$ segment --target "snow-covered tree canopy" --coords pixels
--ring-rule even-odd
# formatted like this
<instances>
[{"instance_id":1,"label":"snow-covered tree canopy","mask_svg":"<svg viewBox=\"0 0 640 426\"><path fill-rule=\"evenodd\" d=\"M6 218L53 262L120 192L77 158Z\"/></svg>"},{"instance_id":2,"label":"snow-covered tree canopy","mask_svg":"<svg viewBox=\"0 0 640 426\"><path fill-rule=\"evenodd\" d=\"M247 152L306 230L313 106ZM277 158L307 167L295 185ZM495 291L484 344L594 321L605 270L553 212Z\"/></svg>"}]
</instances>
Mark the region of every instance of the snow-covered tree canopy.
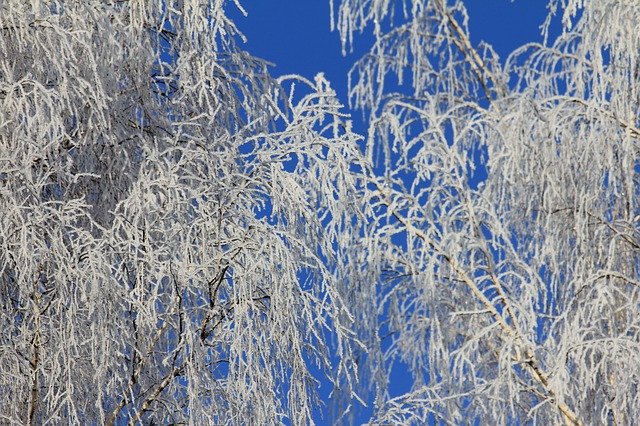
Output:
<instances>
[{"instance_id":1,"label":"snow-covered tree canopy","mask_svg":"<svg viewBox=\"0 0 640 426\"><path fill-rule=\"evenodd\" d=\"M248 14L238 0L1 0L0 9L0 424L298 424L369 421L373 424L630 424L640 417L640 5L636 0L550 0L540 43L530 43L501 59L488 44L473 44L463 0L332 0L327 8L346 54L361 31L371 32L375 44L352 65L349 93L336 93L323 75L272 77L265 62L242 50L243 36L227 13L232 9ZM393 395L389 385L398 369L410 371L410 391ZM328 396L317 391L328 384L337 403L334 418L319 416ZM350 112L364 115L363 137L351 128Z\"/></svg>"},{"instance_id":2,"label":"snow-covered tree canopy","mask_svg":"<svg viewBox=\"0 0 640 426\"><path fill-rule=\"evenodd\" d=\"M337 97L321 74L314 82L295 77L271 78L264 63L237 48L238 31L225 14L223 1L9 1L0 2L0 329L0 424L217 424L310 422L319 380L330 380L348 388L357 375L351 361L350 314L340 297L334 274L335 245L345 236L341 231L354 212L352 164L358 158L355 134L345 131ZM338 342L329 348L328 336Z\"/></svg>"},{"instance_id":3,"label":"snow-covered tree canopy","mask_svg":"<svg viewBox=\"0 0 640 426\"><path fill-rule=\"evenodd\" d=\"M335 24L347 49L358 31L371 26L376 41L369 53L356 62L351 72L351 102L369 113L367 151L371 169L368 186L363 192L371 223L365 232L368 261L354 266L379 272L355 288L357 324L368 334L370 369L377 395L374 421L383 424L441 422L449 424L558 424L630 424L640 417L640 179L640 3L631 0L550 1L548 21L543 25L544 44L530 43L501 61L489 45L472 45L464 2L439 0L391 1L342 0ZM393 364L401 365L412 373L412 391L398 396L386 392ZM393 75L407 82L400 92L386 89ZM552 38L548 28L559 19L562 33ZM379 315L373 320L367 310L374 299Z\"/></svg>"}]
</instances>

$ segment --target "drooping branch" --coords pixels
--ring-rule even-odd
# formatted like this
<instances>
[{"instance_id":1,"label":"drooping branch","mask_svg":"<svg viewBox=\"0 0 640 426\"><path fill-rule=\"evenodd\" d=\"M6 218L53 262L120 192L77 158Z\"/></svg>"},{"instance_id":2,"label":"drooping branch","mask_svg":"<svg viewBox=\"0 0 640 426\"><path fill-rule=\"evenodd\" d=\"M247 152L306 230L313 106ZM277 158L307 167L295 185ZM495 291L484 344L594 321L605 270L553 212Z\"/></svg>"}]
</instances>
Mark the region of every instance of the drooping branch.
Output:
<instances>
[{"instance_id":1,"label":"drooping branch","mask_svg":"<svg viewBox=\"0 0 640 426\"><path fill-rule=\"evenodd\" d=\"M556 402L558 409L567 423L575 425L583 425L578 416L567 404L558 401L555 391L550 387L548 376L542 369L541 365L526 338L518 328L511 306L507 299L497 278L492 274L499 295L500 301L512 319L512 325L506 322L495 306L479 288L472 277L458 261L447 253L440 245L421 230L414 226L411 221L396 211L390 196L386 190L378 186L377 190L382 203L398 221L406 232L415 236L424 242L435 255L442 258L472 293L476 299L491 316L502 332L501 336L502 340L513 342L519 355L514 361L518 363L523 363L528 367L532 377L540 384L549 398Z\"/></svg>"}]
</instances>

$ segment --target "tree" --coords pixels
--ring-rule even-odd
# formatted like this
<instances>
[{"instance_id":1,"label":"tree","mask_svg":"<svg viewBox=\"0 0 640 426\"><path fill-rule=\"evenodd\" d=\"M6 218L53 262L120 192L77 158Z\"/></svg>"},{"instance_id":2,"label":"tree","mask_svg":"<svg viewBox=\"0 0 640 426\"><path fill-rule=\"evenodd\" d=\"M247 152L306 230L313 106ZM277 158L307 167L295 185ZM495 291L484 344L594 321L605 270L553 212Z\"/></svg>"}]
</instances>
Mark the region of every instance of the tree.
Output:
<instances>
[{"instance_id":1,"label":"tree","mask_svg":"<svg viewBox=\"0 0 640 426\"><path fill-rule=\"evenodd\" d=\"M0 5L0 295L0 424L238 424L250 419L257 424L312 422L318 380L330 381L345 390L354 382L352 317L340 295L335 250L355 212L353 165L359 161L355 134L346 129L337 96L321 74L314 82L295 76L272 79L265 64L236 46L241 35L225 13L223 0L115 1L9 0Z\"/></svg>"},{"instance_id":2,"label":"tree","mask_svg":"<svg viewBox=\"0 0 640 426\"><path fill-rule=\"evenodd\" d=\"M226 6L245 12L236 0L109 1L9 0L0 5L0 295L0 422L11 424L166 424L311 423L318 419L318 384L329 382L340 405L335 421L351 420L362 400L373 402L373 424L469 423L628 424L640 416L639 270L640 5L626 0L549 0L542 42L527 44L502 61L489 45L472 43L464 3L458 0L341 0L335 22L345 53L357 32L373 27L374 46L351 69L350 102L366 115L366 140L356 134L330 83L319 73L313 82L298 75L271 78L266 63L243 51L237 43L243 37L225 11ZM411 390L393 396L388 386L397 365L411 371Z\"/></svg>"},{"instance_id":3,"label":"tree","mask_svg":"<svg viewBox=\"0 0 640 426\"><path fill-rule=\"evenodd\" d=\"M357 325L368 346L368 374L376 393L374 423L512 424L628 424L640 416L638 385L640 374L640 196L640 26L640 7L637 2L609 0L588 2L550 0L548 18L543 27L544 42L526 44L502 62L489 45L473 46L467 24L468 17L462 1L422 0L407 2L344 0L339 5L336 24L346 51L355 34L371 25L375 44L352 68L350 94L354 107L368 111L367 156L371 163L362 197L369 211L362 242L367 255L352 265L354 280L362 277L351 293ZM402 365L412 373L412 389L403 395L389 395L387 387L393 365ZM554 15L561 14L561 33L553 37ZM393 74L399 79L399 90L389 83ZM376 304L378 315L372 319L370 304Z\"/></svg>"}]
</instances>

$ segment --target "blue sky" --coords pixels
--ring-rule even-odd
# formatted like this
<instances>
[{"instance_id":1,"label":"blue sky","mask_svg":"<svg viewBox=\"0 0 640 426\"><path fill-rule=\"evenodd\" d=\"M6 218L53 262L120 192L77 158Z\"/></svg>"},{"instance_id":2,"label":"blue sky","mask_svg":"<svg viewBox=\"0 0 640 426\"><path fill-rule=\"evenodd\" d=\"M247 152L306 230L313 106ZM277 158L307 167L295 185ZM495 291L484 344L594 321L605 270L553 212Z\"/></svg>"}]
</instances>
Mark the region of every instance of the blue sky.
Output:
<instances>
[{"instance_id":1,"label":"blue sky","mask_svg":"<svg viewBox=\"0 0 640 426\"><path fill-rule=\"evenodd\" d=\"M249 40L244 47L254 55L273 63L272 73L276 75L295 73L312 78L317 72L324 72L334 88L346 104L347 73L350 66L371 43L371 38L365 35L355 40L355 52L342 57L339 35L330 31L329 0L246 0L241 3L249 15L245 18L238 13L232 14L239 28ZM538 0L467 0L466 4L469 12L469 23L472 39L476 43L483 41L489 42L503 59L515 48L527 42L542 40L539 28L546 15L546 2Z\"/></svg>"},{"instance_id":2,"label":"blue sky","mask_svg":"<svg viewBox=\"0 0 640 426\"><path fill-rule=\"evenodd\" d=\"M330 31L329 0L245 0L242 4L248 13L247 18L236 12L231 14L240 30L244 33L248 40L244 48L254 55L274 64L271 70L274 76L286 74L300 74L311 79L317 72L324 72L343 103L347 106L347 74L351 65L369 48L372 38L366 34L355 39L355 51L343 57L338 33ZM545 2L537 0L468 0L469 24L472 40L475 45L482 41L491 43L503 62L511 51L525 43L542 41L539 27L544 20L547 12ZM408 376L395 367L392 376L391 393L395 396L409 390ZM357 421L367 421L370 410L359 410ZM355 130L365 134L365 129L356 128L362 125L359 120L354 120Z\"/></svg>"}]
</instances>

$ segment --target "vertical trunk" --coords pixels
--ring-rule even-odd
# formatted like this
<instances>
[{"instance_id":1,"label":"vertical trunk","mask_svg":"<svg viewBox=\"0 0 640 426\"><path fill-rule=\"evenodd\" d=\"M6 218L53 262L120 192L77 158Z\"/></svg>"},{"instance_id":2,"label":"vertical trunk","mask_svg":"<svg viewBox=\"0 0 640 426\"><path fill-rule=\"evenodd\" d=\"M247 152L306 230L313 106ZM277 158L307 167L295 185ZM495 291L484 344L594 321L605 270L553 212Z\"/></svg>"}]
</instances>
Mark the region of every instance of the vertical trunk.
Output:
<instances>
[{"instance_id":1,"label":"vertical trunk","mask_svg":"<svg viewBox=\"0 0 640 426\"><path fill-rule=\"evenodd\" d=\"M31 390L28 408L28 425L31 426L36 424L36 415L38 407L39 395L38 371L40 362L41 342L41 337L40 333L41 323L39 308L40 303L40 295L37 289L38 281L36 279L34 291L32 295L34 319L33 318L34 330L34 335L32 341L32 353L30 361L31 377Z\"/></svg>"}]
</instances>

